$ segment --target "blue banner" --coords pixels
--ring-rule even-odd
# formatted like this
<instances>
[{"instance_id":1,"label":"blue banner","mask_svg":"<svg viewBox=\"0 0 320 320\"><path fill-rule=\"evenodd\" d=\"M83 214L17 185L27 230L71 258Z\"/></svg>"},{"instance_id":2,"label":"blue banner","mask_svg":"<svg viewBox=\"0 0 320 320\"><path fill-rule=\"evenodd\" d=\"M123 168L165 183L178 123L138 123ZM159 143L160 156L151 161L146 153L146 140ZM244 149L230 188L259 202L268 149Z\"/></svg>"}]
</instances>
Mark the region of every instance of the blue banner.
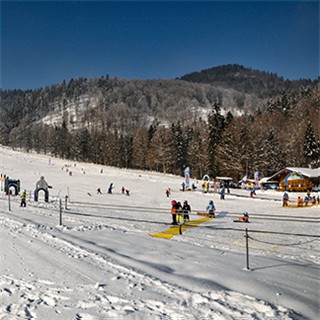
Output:
<instances>
[{"instance_id":1,"label":"blue banner","mask_svg":"<svg viewBox=\"0 0 320 320\"><path fill-rule=\"evenodd\" d=\"M186 190L189 189L190 189L190 169L188 166L185 170L185 178Z\"/></svg>"},{"instance_id":2,"label":"blue banner","mask_svg":"<svg viewBox=\"0 0 320 320\"><path fill-rule=\"evenodd\" d=\"M241 189L245 189L245 187L247 179L247 175L244 175L244 176L241 183Z\"/></svg>"}]
</instances>

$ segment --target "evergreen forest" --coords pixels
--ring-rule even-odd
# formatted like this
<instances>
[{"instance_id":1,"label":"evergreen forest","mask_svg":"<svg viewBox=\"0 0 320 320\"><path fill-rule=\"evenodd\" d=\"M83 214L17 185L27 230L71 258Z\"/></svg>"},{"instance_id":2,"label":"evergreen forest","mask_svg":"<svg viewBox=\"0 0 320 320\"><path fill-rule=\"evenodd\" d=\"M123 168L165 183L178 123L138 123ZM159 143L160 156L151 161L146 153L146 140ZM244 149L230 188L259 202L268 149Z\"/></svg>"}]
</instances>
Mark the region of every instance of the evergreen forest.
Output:
<instances>
[{"instance_id":1,"label":"evergreen forest","mask_svg":"<svg viewBox=\"0 0 320 320\"><path fill-rule=\"evenodd\" d=\"M286 167L319 167L320 145L320 92L319 81L304 80L289 81L270 73L245 68L239 65L228 65L205 70L169 80L132 80L104 77L92 79L81 78L34 90L0 90L1 99L0 112L0 143L13 148L47 154L67 159L126 168L131 168L183 175L185 167L191 167L191 178L200 178L205 174L231 177L237 181L246 173L252 178L255 171L259 171L261 177L269 176Z\"/></svg>"}]
</instances>

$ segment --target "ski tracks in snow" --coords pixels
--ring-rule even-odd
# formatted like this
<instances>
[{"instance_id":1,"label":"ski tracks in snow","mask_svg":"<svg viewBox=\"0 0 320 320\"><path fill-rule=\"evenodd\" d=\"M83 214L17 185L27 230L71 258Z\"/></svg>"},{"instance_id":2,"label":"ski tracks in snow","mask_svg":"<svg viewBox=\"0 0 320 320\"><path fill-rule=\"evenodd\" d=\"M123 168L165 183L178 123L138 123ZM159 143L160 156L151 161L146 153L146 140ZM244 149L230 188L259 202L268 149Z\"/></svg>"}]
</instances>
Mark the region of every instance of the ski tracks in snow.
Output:
<instances>
[{"instance_id":1,"label":"ski tracks in snow","mask_svg":"<svg viewBox=\"0 0 320 320\"><path fill-rule=\"evenodd\" d=\"M6 237L2 240L12 246L8 250L14 252L16 263L20 264L21 275L10 273L10 266L5 265L7 270L1 270L0 293L2 304L0 311L0 319L72 319L76 320L107 319L214 319L291 319L292 313L287 309L269 304L263 301L239 293L227 291L216 291L203 293L190 290L162 280L141 270L137 267L130 265L130 258L117 257L117 252L102 253L98 250L94 250L94 244L88 244L84 241L81 245L57 236L55 228L32 224L27 224L5 216L0 216L2 228ZM36 250L38 241L50 248L50 256L46 257L38 268L45 268L46 263L56 264L57 274L46 274L44 270L38 272L35 261L28 261L38 258ZM20 252L15 242L22 239L25 243L26 249ZM1 255L1 264L8 257L5 250ZM53 270L51 265L47 270Z\"/></svg>"}]
</instances>

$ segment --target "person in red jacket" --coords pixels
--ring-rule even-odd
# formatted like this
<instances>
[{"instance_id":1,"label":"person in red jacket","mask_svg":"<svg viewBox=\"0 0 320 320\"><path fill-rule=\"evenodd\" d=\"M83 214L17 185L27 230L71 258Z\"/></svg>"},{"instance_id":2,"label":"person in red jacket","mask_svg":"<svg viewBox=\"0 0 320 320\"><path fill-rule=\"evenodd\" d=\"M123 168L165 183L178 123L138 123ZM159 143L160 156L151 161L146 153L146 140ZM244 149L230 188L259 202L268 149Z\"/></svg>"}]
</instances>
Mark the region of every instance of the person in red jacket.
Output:
<instances>
[{"instance_id":1,"label":"person in red jacket","mask_svg":"<svg viewBox=\"0 0 320 320\"><path fill-rule=\"evenodd\" d=\"M249 216L248 212L244 211L246 212L243 212L243 216L235 220L232 221L236 222L242 222L249 223Z\"/></svg>"},{"instance_id":2,"label":"person in red jacket","mask_svg":"<svg viewBox=\"0 0 320 320\"><path fill-rule=\"evenodd\" d=\"M177 217L178 211L180 207L178 203L174 200L172 200L171 205L172 205L171 209L172 219L173 222L172 223L173 225L177 225L178 224L177 221Z\"/></svg>"}]
</instances>

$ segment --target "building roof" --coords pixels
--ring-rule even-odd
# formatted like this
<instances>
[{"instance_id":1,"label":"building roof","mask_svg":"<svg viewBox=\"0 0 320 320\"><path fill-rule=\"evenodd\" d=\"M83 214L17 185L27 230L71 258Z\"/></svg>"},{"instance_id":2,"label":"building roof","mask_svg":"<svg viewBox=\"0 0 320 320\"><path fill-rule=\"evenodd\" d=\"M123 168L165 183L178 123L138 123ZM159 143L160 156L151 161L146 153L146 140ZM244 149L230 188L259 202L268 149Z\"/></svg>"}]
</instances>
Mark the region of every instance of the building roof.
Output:
<instances>
[{"instance_id":1,"label":"building roof","mask_svg":"<svg viewBox=\"0 0 320 320\"><path fill-rule=\"evenodd\" d=\"M274 179L282 174L287 171L291 172L295 172L300 175L310 178L319 178L320 174L320 168L310 169L312 168L294 167L286 167L278 172L272 176L267 179L270 180Z\"/></svg>"},{"instance_id":2,"label":"building roof","mask_svg":"<svg viewBox=\"0 0 320 320\"><path fill-rule=\"evenodd\" d=\"M216 180L228 181L232 181L233 179L230 177L216 177Z\"/></svg>"}]
</instances>

